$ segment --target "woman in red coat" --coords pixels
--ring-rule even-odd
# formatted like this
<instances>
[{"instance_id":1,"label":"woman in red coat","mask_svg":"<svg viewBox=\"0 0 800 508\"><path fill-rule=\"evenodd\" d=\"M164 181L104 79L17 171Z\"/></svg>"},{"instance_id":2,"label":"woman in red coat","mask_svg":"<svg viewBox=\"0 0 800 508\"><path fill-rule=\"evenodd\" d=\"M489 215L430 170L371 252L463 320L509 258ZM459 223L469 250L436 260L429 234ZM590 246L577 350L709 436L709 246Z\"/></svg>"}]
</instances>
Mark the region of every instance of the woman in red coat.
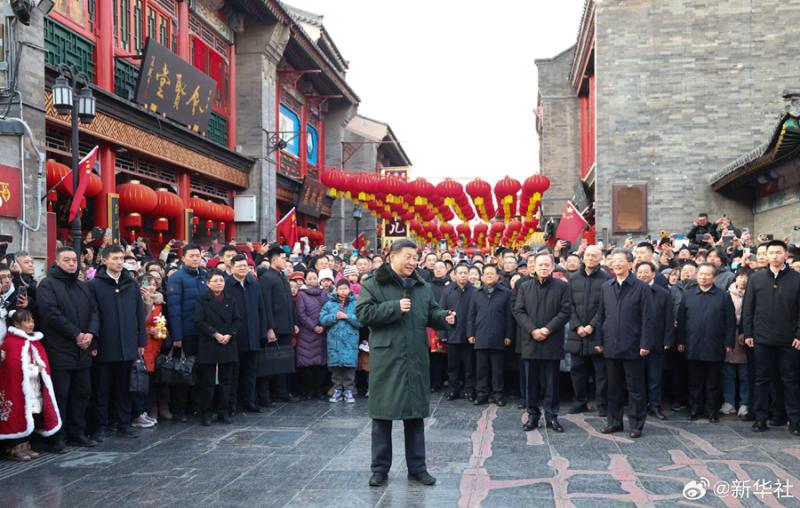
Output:
<instances>
[{"instance_id":1,"label":"woman in red coat","mask_svg":"<svg viewBox=\"0 0 800 508\"><path fill-rule=\"evenodd\" d=\"M35 431L45 437L55 434L61 427L61 421L52 384L49 364L45 350L41 343L42 333L34 331L34 321L30 312L25 309L11 312L10 320L11 326L0 349L2 360L0 371L0 440L11 440L14 445L9 451L10 459L27 461L39 455L32 451L29 444L25 438Z\"/></svg>"}]
</instances>

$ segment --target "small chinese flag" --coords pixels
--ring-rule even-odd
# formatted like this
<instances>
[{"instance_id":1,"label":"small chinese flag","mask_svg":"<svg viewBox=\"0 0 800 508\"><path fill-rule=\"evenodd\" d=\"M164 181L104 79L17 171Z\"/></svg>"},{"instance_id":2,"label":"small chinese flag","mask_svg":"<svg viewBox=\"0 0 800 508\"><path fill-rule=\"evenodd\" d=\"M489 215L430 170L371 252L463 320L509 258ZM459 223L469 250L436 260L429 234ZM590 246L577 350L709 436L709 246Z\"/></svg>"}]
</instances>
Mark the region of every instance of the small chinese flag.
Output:
<instances>
[{"instance_id":1,"label":"small chinese flag","mask_svg":"<svg viewBox=\"0 0 800 508\"><path fill-rule=\"evenodd\" d=\"M293 246L299 239L295 208L293 208L276 224L276 230L279 237L283 236L284 240L283 243Z\"/></svg>"},{"instance_id":2,"label":"small chinese flag","mask_svg":"<svg viewBox=\"0 0 800 508\"><path fill-rule=\"evenodd\" d=\"M89 181L89 176L92 171L96 161L99 146L96 146L78 163L79 179L78 187L73 194L73 199L70 208L70 213L68 221L71 222L75 219L80 209L80 205Z\"/></svg>"},{"instance_id":3,"label":"small chinese flag","mask_svg":"<svg viewBox=\"0 0 800 508\"><path fill-rule=\"evenodd\" d=\"M355 241L351 242L352 247L360 254L366 247L366 238L365 233L361 232Z\"/></svg>"},{"instance_id":4,"label":"small chinese flag","mask_svg":"<svg viewBox=\"0 0 800 508\"><path fill-rule=\"evenodd\" d=\"M574 206L571 202L567 201L556 232L556 238L569 241L574 244L578 241L585 230L589 225L578 210Z\"/></svg>"}]
</instances>

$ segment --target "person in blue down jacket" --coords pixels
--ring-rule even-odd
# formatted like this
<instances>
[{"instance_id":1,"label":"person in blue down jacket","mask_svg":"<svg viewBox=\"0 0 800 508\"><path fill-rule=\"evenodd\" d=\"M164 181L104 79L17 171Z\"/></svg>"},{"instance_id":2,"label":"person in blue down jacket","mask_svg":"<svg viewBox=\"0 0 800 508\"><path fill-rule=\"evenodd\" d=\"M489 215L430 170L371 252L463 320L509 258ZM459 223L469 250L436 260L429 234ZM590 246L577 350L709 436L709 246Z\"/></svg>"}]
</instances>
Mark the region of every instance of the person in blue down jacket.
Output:
<instances>
[{"instance_id":1,"label":"person in blue down jacket","mask_svg":"<svg viewBox=\"0 0 800 508\"><path fill-rule=\"evenodd\" d=\"M343 399L348 403L354 403L353 391L358 355L359 333L360 324L356 316L356 300L350 290L349 281L342 279L336 284L336 292L331 295L330 300L322 308L320 315L320 324L327 328L327 342L328 360L327 364L332 374L332 382L335 390L329 402L337 402Z\"/></svg>"},{"instance_id":2,"label":"person in blue down jacket","mask_svg":"<svg viewBox=\"0 0 800 508\"><path fill-rule=\"evenodd\" d=\"M475 358L474 346L468 342L467 319L470 302L477 289L468 280L469 267L465 263L461 263L454 268L455 283L447 286L443 291L438 301L441 308L456 312L456 316L464 316L456 321L456 327L452 330L439 330L439 338L447 343L448 391L447 401L457 400L463 389L463 395L467 400L474 401L476 385Z\"/></svg>"},{"instance_id":3,"label":"person in blue down jacket","mask_svg":"<svg viewBox=\"0 0 800 508\"><path fill-rule=\"evenodd\" d=\"M685 351L689 367L690 419L697 420L706 414L712 423L717 422L722 400L722 371L726 353L732 351L735 345L736 327L735 307L728 293L713 284L718 271L713 264L705 263L699 266L697 274L697 286L687 290L678 310L677 344L680 352Z\"/></svg>"},{"instance_id":4,"label":"person in blue down jacket","mask_svg":"<svg viewBox=\"0 0 800 508\"><path fill-rule=\"evenodd\" d=\"M201 248L195 244L188 244L183 247L183 267L169 277L167 285L167 319L174 348L181 348L186 355L196 356L198 351L198 333L195 328L194 316L196 304L198 297L208 292L205 270L201 266ZM173 411L180 422L187 422L187 407L189 395L189 388L185 386L177 386L172 388L171 398L173 405Z\"/></svg>"},{"instance_id":5,"label":"person in blue down jacket","mask_svg":"<svg viewBox=\"0 0 800 508\"><path fill-rule=\"evenodd\" d=\"M611 265L615 277L603 284L597 318L596 341L595 349L605 356L608 387L608 416L607 425L601 432L608 434L623 431L624 392L626 387L629 395L629 437L640 438L647 415L647 403L645 385L645 358L653 349L653 297L649 286L637 279L631 271L634 255L627 249L615 249L612 254Z\"/></svg>"},{"instance_id":6,"label":"person in blue down jacket","mask_svg":"<svg viewBox=\"0 0 800 508\"><path fill-rule=\"evenodd\" d=\"M490 373L491 375L491 400L499 406L504 406L504 349L512 343L510 336L516 325L510 310L511 289L500 283L497 265L489 265L484 270L482 287L475 290L470 301L467 316L466 331L469 343L474 345L477 364L477 390L476 405L484 404L490 400Z\"/></svg>"},{"instance_id":7,"label":"person in blue down jacket","mask_svg":"<svg viewBox=\"0 0 800 508\"><path fill-rule=\"evenodd\" d=\"M93 392L93 405L98 427L94 435L95 441L103 441L109 424L109 399L113 397L117 424L117 435L121 437L132 437L136 435L131 426L132 401L130 391L130 374L133 361L143 353L147 338L145 327L145 312L138 282L123 267L125 251L120 245L111 245L103 252L104 264L88 284L98 309L100 318L100 329L97 342L97 353L94 364L96 380Z\"/></svg>"}]
</instances>

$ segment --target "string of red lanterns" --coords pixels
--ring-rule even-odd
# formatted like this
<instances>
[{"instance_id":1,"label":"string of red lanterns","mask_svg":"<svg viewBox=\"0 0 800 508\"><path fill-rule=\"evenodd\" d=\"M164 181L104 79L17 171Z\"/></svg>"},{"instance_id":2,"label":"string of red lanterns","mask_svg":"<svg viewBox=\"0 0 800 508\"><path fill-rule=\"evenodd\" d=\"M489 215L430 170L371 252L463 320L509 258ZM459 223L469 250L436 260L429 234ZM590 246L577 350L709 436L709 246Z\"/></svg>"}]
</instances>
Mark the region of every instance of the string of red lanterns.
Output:
<instances>
[{"instance_id":1,"label":"string of red lanterns","mask_svg":"<svg viewBox=\"0 0 800 508\"><path fill-rule=\"evenodd\" d=\"M412 234L424 242L445 241L450 247L458 244L496 247L501 243L508 245L518 245L529 241L539 224L537 216L543 194L548 190L551 181L542 174L531 175L522 183L506 175L493 186L478 177L464 186L450 177L434 185L423 178L407 181L395 175L379 175L364 173L350 174L340 168L321 172L321 182L329 188L329 196L352 200L383 220L405 220ZM454 227L448 223L458 217L461 223ZM471 228L469 222L476 219L481 220Z\"/></svg>"}]
</instances>

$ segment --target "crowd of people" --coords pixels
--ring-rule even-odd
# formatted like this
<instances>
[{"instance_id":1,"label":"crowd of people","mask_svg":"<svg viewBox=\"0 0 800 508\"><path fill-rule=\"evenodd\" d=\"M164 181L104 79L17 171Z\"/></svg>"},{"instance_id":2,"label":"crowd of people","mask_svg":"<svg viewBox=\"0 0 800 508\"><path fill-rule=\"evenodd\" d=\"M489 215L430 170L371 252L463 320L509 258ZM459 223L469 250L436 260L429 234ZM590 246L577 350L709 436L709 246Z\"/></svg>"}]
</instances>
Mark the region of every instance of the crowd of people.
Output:
<instances>
[{"instance_id":1,"label":"crowd of people","mask_svg":"<svg viewBox=\"0 0 800 508\"><path fill-rule=\"evenodd\" d=\"M63 454L67 445L92 447L110 437L137 438L142 430L168 421L228 424L241 413L259 413L274 403L319 400L348 404L374 393L370 416L382 422L398 419L420 419L419 399L398 399L397 407L387 407L382 394L401 386L443 393L446 400L466 399L478 406L493 403L502 407L513 399L528 415L523 431L537 429L543 413L546 428L562 433L560 398L569 391L574 399L566 413L594 412L607 419L602 433L622 432L624 407L628 407L629 437L640 438L647 416L665 420L670 411L717 423L722 414L751 422L755 433L786 425L793 436L800 434L800 248L762 234L755 239L724 216L712 222L702 213L686 235L666 235L613 245L558 242L537 250L527 246L468 255L462 250L403 249L408 259L392 259L401 249L367 255L343 248L294 250L275 244L170 244L154 255L142 239L125 246L87 243L81 252L59 246L54 263L37 279L32 257L26 252L0 256L0 337L4 337L0 370L0 441L10 460L34 460L42 450ZM375 362L398 341L381 326L406 319L427 336L426 355L413 360L425 369L418 376L384 361L374 386L370 386L370 350ZM175 382L161 372L180 364L187 370L186 380ZM383 468L387 453L373 446L373 470ZM420 310L417 283L434 295ZM146 371L145 387L135 381L137 369ZM409 267L413 275L398 274L394 267ZM383 424L373 428L373 435L388 432Z\"/></svg>"}]
</instances>

